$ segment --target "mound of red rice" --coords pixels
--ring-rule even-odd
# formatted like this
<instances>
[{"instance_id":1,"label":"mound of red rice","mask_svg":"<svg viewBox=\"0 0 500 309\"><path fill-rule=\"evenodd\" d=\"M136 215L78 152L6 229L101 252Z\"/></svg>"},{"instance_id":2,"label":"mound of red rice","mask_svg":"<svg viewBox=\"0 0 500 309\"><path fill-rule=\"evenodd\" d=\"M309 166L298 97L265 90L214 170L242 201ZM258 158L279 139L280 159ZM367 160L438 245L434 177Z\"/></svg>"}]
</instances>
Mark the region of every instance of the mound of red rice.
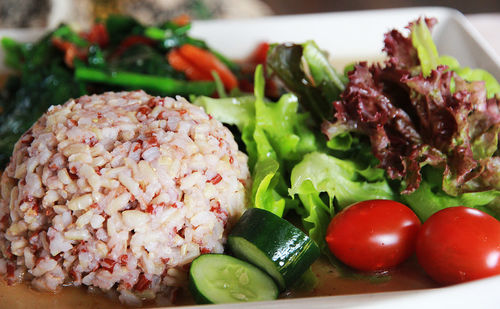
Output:
<instances>
[{"instance_id":1,"label":"mound of red rice","mask_svg":"<svg viewBox=\"0 0 500 309\"><path fill-rule=\"evenodd\" d=\"M29 281L34 288L55 292L62 285L97 287L105 291L118 290L120 301L139 306L142 299L154 299L158 293L169 296L177 289L186 285L188 264L201 253L222 252L226 229L240 216L245 207L245 184L250 180L245 155L239 151L230 131L199 108L182 99L152 97L141 91L87 96L51 108L17 143L10 163L1 177L0 219L0 273L4 273L10 283Z\"/></svg>"}]
</instances>

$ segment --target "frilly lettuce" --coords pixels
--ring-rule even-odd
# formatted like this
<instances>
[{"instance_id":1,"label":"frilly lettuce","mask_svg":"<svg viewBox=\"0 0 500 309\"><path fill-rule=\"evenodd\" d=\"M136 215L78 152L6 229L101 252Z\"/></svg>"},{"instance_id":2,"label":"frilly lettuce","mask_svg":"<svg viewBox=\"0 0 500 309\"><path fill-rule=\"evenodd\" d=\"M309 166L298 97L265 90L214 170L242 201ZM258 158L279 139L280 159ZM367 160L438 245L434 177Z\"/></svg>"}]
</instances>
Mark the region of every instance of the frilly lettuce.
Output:
<instances>
[{"instance_id":1,"label":"frilly lettuce","mask_svg":"<svg viewBox=\"0 0 500 309\"><path fill-rule=\"evenodd\" d=\"M418 189L412 193L407 195L402 195L403 202L410 205L419 218L423 221L427 220L432 214L444 208L463 205L480 209L496 217L500 217L499 201L500 191L493 190L489 191L466 193L456 196L452 196L447 194L441 190L441 184L438 180L424 179ZM428 173L437 173L437 170L429 170ZM426 173L424 173L424 177L427 177Z\"/></svg>"},{"instance_id":2,"label":"frilly lettuce","mask_svg":"<svg viewBox=\"0 0 500 309\"><path fill-rule=\"evenodd\" d=\"M429 76L432 70L434 70L440 65L445 65L451 70L455 72L463 79L469 82L478 81L484 82L488 98L493 98L495 94L500 93L500 85L494 77L488 72L482 69L472 69L468 67L461 67L457 59L447 55L439 56L437 49L433 40L428 26L432 27L436 21L433 19L428 19L424 20L420 19L410 25L412 46L416 49L418 58L423 75L425 77Z\"/></svg>"},{"instance_id":3,"label":"frilly lettuce","mask_svg":"<svg viewBox=\"0 0 500 309\"><path fill-rule=\"evenodd\" d=\"M401 181L402 197L423 220L436 211L445 207L461 205L486 209L497 216L500 202L497 197L500 189L500 162L498 138L500 131L500 96L494 94L500 89L497 82L488 72L461 67L456 59L438 54L429 30L435 23L435 19L420 19L409 24L410 36L405 36L396 30L388 32L385 36L385 50L389 56L384 65L357 64L349 74L349 82L339 101L334 102L335 122L323 122L323 131L330 139L327 146L347 148L350 142L348 134L367 136L370 140L372 151L389 178Z\"/></svg>"}]
</instances>

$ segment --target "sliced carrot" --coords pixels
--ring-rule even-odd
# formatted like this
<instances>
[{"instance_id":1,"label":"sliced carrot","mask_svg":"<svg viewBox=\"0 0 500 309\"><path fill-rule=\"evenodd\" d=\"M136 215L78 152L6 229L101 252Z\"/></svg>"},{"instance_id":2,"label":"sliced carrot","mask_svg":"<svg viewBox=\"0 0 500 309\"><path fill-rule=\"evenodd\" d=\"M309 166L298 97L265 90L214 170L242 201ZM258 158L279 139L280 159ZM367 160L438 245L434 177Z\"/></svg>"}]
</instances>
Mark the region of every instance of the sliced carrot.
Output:
<instances>
[{"instance_id":1,"label":"sliced carrot","mask_svg":"<svg viewBox=\"0 0 500 309\"><path fill-rule=\"evenodd\" d=\"M192 66L191 64L180 55L179 51L174 49L170 51L167 55L167 60L170 65L176 70L184 72L187 69Z\"/></svg>"},{"instance_id":2,"label":"sliced carrot","mask_svg":"<svg viewBox=\"0 0 500 309\"><path fill-rule=\"evenodd\" d=\"M191 20L189 15L185 14L183 14L176 17L174 17L171 21L178 26L184 26L190 23Z\"/></svg>"},{"instance_id":3,"label":"sliced carrot","mask_svg":"<svg viewBox=\"0 0 500 309\"><path fill-rule=\"evenodd\" d=\"M65 63L68 67L73 68L73 66L74 58L77 57L82 60L85 60L87 56L87 51L82 49L80 49L74 44L57 37L53 37L52 40L52 44L57 48L65 53L64 58Z\"/></svg>"},{"instance_id":4,"label":"sliced carrot","mask_svg":"<svg viewBox=\"0 0 500 309\"><path fill-rule=\"evenodd\" d=\"M208 72L214 71L218 74L222 81L226 89L231 90L239 85L236 77L229 69L229 68L210 52L190 44L183 44L178 50L184 59L188 60L193 66L201 70Z\"/></svg>"},{"instance_id":5,"label":"sliced carrot","mask_svg":"<svg viewBox=\"0 0 500 309\"><path fill-rule=\"evenodd\" d=\"M104 24L100 23L95 23L97 24L94 24L89 32L81 34L82 37L86 39L91 43L93 43L97 44L101 47L102 47L106 46L109 42L109 36L106 28Z\"/></svg>"},{"instance_id":6,"label":"sliced carrot","mask_svg":"<svg viewBox=\"0 0 500 309\"><path fill-rule=\"evenodd\" d=\"M208 72L201 70L194 66L187 60L182 56L178 50L173 50L167 55L167 59L170 65L176 70L181 71L185 73L189 80L213 80L212 75Z\"/></svg>"}]
</instances>

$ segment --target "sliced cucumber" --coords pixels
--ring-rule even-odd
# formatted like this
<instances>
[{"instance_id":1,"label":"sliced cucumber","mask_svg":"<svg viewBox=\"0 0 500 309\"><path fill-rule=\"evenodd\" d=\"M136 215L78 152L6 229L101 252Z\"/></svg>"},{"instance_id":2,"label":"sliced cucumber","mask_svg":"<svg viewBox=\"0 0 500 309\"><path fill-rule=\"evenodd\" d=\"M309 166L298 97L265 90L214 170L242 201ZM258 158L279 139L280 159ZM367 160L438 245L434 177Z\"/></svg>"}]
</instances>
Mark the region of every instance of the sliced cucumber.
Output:
<instances>
[{"instance_id":1,"label":"sliced cucumber","mask_svg":"<svg viewBox=\"0 0 500 309\"><path fill-rule=\"evenodd\" d=\"M261 209L253 208L246 211L242 216L231 232L228 237L228 245L236 257L243 259L257 266L267 272L278 284L280 291L292 285L310 266L320 256L320 251L316 244L303 232L286 220L279 217L268 211Z\"/></svg>"},{"instance_id":2,"label":"sliced cucumber","mask_svg":"<svg viewBox=\"0 0 500 309\"><path fill-rule=\"evenodd\" d=\"M278 289L272 278L256 267L246 262L230 256L221 254L204 254L195 259L192 263L189 274L189 287L197 303L204 304L212 303L214 304L271 300L276 299L278 295Z\"/></svg>"}]
</instances>

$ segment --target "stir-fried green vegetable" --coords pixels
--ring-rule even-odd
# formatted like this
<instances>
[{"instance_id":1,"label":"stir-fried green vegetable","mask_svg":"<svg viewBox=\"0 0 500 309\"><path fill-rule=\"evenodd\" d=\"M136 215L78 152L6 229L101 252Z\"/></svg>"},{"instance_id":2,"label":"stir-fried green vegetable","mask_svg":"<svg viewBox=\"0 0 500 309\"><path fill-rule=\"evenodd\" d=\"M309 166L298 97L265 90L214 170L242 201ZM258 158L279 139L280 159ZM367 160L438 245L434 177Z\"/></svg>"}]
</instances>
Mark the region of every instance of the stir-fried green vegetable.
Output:
<instances>
[{"instance_id":1,"label":"stir-fried green vegetable","mask_svg":"<svg viewBox=\"0 0 500 309\"><path fill-rule=\"evenodd\" d=\"M3 89L0 98L0 168L4 165L11 155L14 144L24 132L28 130L35 121L46 111L49 106L63 103L70 98L79 96L85 93L85 87L78 81L74 79L72 70L65 65L59 51L51 44L51 33L35 44L21 44L7 38L2 39L2 44L6 52L7 64L21 72L20 76L11 76Z\"/></svg>"},{"instance_id":2,"label":"stir-fried green vegetable","mask_svg":"<svg viewBox=\"0 0 500 309\"><path fill-rule=\"evenodd\" d=\"M208 62L198 66L192 63L183 64L179 68L179 62L171 63L168 58L171 51L187 44L199 47L196 51L221 62L218 68L225 73L224 78L232 78L233 85L237 79L232 75L239 70L238 66L217 52L210 50L204 41L190 37L188 33L191 26L189 23L179 24L169 21L155 27L145 27L132 18L123 16L111 16L102 23L98 23L87 33L77 33L66 25L62 25L35 43L19 43L9 38L2 38L2 46L5 51L5 64L18 73L9 77L0 95L0 169L4 166L11 154L15 141L52 105L62 104L69 99L83 95L113 90L132 90L143 89L149 93L164 96L171 95L213 95L217 89ZM186 72L193 71L194 66L204 76L189 76Z\"/></svg>"}]
</instances>

